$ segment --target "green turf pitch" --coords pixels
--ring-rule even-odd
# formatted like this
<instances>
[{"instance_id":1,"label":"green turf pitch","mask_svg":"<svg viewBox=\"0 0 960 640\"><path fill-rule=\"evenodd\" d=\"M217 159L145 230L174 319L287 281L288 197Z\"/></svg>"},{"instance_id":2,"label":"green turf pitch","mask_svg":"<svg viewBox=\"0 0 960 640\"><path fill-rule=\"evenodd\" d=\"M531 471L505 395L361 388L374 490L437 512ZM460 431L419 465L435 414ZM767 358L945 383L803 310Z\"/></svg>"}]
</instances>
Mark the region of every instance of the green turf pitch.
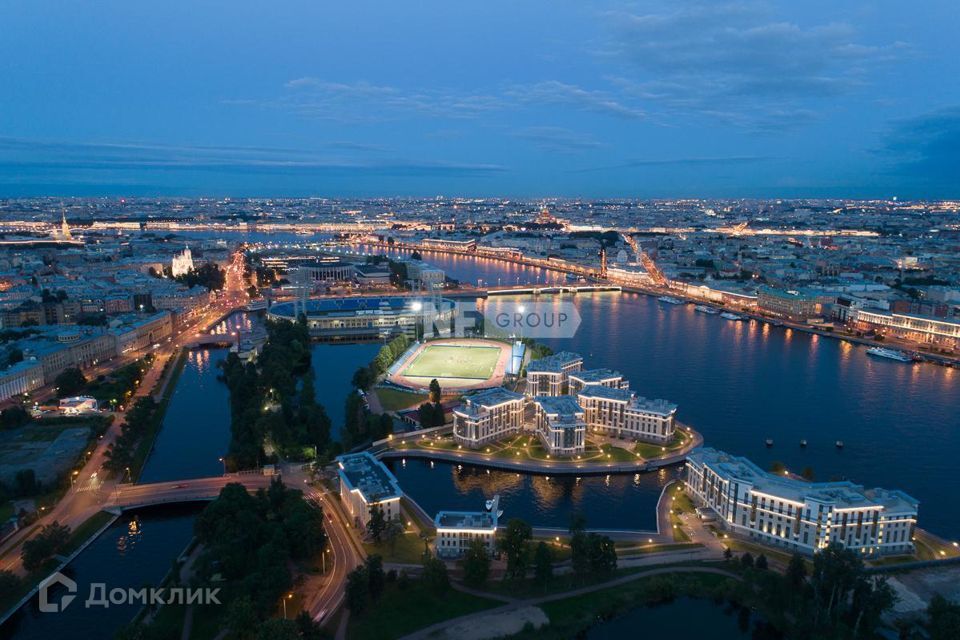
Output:
<instances>
[{"instance_id":1,"label":"green turf pitch","mask_svg":"<svg viewBox=\"0 0 960 640\"><path fill-rule=\"evenodd\" d=\"M435 345L428 345L418 355L402 372L404 376L423 378L453 378L486 380L492 376L499 358L501 349L494 347L478 347Z\"/></svg>"}]
</instances>

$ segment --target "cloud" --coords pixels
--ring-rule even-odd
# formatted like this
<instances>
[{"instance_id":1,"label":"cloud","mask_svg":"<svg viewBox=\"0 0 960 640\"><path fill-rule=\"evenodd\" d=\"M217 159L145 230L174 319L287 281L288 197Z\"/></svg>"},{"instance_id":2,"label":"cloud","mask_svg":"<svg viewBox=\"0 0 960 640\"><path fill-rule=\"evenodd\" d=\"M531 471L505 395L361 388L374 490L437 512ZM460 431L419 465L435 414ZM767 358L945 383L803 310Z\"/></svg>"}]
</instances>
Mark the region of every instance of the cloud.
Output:
<instances>
[{"instance_id":1,"label":"cloud","mask_svg":"<svg viewBox=\"0 0 960 640\"><path fill-rule=\"evenodd\" d=\"M621 169L652 167L692 167L746 165L778 160L779 158L767 156L731 156L727 157L705 157L662 159L634 159L613 165L585 168L571 171L571 173L585 173Z\"/></svg>"},{"instance_id":2,"label":"cloud","mask_svg":"<svg viewBox=\"0 0 960 640\"><path fill-rule=\"evenodd\" d=\"M960 179L960 106L952 106L916 116L891 122L884 136L882 147L876 151L886 160L890 172L914 181L955 188Z\"/></svg>"},{"instance_id":3,"label":"cloud","mask_svg":"<svg viewBox=\"0 0 960 640\"><path fill-rule=\"evenodd\" d=\"M601 54L624 64L628 72L613 79L626 94L674 110L717 116L745 127L769 128L773 119L778 127L795 122L790 118L768 117L769 113L813 112L810 101L827 104L827 100L857 91L870 83L871 75L881 64L905 57L910 47L900 42L881 45L863 44L855 27L837 21L807 27L777 16L774 3L763 2L675 3L657 11L642 13L612 12L605 15L611 33Z\"/></svg>"},{"instance_id":4,"label":"cloud","mask_svg":"<svg viewBox=\"0 0 960 640\"><path fill-rule=\"evenodd\" d=\"M642 109L625 104L609 92L585 89L579 86L554 80L527 85L515 86L507 91L507 95L525 104L544 104L569 105L580 109L623 118L634 119L642 118L646 115Z\"/></svg>"},{"instance_id":5,"label":"cloud","mask_svg":"<svg viewBox=\"0 0 960 640\"><path fill-rule=\"evenodd\" d=\"M133 143L82 143L32 140L0 137L0 168L16 172L20 170L67 171L162 172L179 170L225 172L240 174L286 174L328 176L394 176L481 177L505 173L507 168L495 164L440 162L399 158L379 158L374 160L323 153L324 148L352 151L372 149L378 152L386 151L380 147L344 142L335 142L323 145L319 151L256 147L208 146L170 146Z\"/></svg>"},{"instance_id":6,"label":"cloud","mask_svg":"<svg viewBox=\"0 0 960 640\"><path fill-rule=\"evenodd\" d=\"M576 153L586 150L600 148L604 145L590 136L559 127L540 126L538 127L530 127L513 132L514 137L529 141L541 150L554 153Z\"/></svg>"}]
</instances>

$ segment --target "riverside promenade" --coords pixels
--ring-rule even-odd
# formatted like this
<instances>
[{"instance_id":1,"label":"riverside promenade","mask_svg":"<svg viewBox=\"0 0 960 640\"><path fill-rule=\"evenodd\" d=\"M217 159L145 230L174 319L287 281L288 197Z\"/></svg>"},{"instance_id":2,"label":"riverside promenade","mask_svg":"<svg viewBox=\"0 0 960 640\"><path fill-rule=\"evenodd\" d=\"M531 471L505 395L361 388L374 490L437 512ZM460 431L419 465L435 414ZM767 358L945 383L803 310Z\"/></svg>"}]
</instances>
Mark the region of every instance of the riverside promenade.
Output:
<instances>
[{"instance_id":1,"label":"riverside promenade","mask_svg":"<svg viewBox=\"0 0 960 640\"><path fill-rule=\"evenodd\" d=\"M375 443L371 451L379 459L417 458L472 465L514 472L549 476L566 475L584 476L591 475L628 474L646 472L682 463L689 452L703 444L703 436L688 426L682 428L690 437L684 446L660 457L652 458L638 458L634 461L576 460L516 460L503 456L468 449L458 450L424 448L416 443L424 436L418 432L407 435L401 435ZM453 430L449 427L442 430L432 430L431 437L449 434Z\"/></svg>"}]
</instances>

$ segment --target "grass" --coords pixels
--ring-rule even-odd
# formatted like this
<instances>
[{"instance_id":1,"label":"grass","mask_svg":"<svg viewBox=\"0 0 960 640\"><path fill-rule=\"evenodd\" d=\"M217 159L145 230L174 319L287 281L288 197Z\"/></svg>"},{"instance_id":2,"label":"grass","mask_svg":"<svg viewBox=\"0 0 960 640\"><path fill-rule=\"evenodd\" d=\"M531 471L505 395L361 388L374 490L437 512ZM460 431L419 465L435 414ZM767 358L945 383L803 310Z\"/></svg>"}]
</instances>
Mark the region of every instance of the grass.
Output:
<instances>
[{"instance_id":1,"label":"grass","mask_svg":"<svg viewBox=\"0 0 960 640\"><path fill-rule=\"evenodd\" d=\"M422 378L452 378L485 380L491 378L500 357L501 349L492 347L478 347L443 345L427 345L409 365L401 372L403 376Z\"/></svg>"},{"instance_id":2,"label":"grass","mask_svg":"<svg viewBox=\"0 0 960 640\"><path fill-rule=\"evenodd\" d=\"M675 542L689 542L690 539L687 533L682 528L683 523L680 517L681 514L694 512L695 508L689 497L683 491L673 491L671 497L671 507L670 520L673 530L673 537Z\"/></svg>"},{"instance_id":3,"label":"grass","mask_svg":"<svg viewBox=\"0 0 960 640\"><path fill-rule=\"evenodd\" d=\"M407 564L421 564L424 550L424 543L417 533L408 532L398 535L393 542L385 541L378 545L374 543L363 543L364 549L368 555L380 555L384 562Z\"/></svg>"},{"instance_id":4,"label":"grass","mask_svg":"<svg viewBox=\"0 0 960 640\"><path fill-rule=\"evenodd\" d=\"M686 438L690 436L685 436L679 430L676 431L672 440L667 445L662 445L638 442L634 448L634 453L640 454L641 457L649 459L661 457L681 448L685 445Z\"/></svg>"},{"instance_id":5,"label":"grass","mask_svg":"<svg viewBox=\"0 0 960 640\"><path fill-rule=\"evenodd\" d=\"M154 442L162 427L166 411L176 387L180 375L186 363L187 353L186 349L182 349L178 355L162 398L153 414L150 418L145 433L138 443L136 448L131 466L131 478L137 480L152 450ZM158 383L162 383L162 376Z\"/></svg>"},{"instance_id":6,"label":"grass","mask_svg":"<svg viewBox=\"0 0 960 640\"><path fill-rule=\"evenodd\" d=\"M379 601L359 615L351 614L347 633L348 640L379 640L402 637L417 630L441 621L496 607L503 604L497 601L468 594L450 588L439 597L417 581L412 580L403 589L396 583L388 584Z\"/></svg>"},{"instance_id":7,"label":"grass","mask_svg":"<svg viewBox=\"0 0 960 640\"><path fill-rule=\"evenodd\" d=\"M374 390L384 411L388 412L393 411L398 411L416 406L428 400L428 396L426 395L385 387L381 387Z\"/></svg>"},{"instance_id":8,"label":"grass","mask_svg":"<svg viewBox=\"0 0 960 640\"><path fill-rule=\"evenodd\" d=\"M59 555L68 555L85 543L90 537L114 518L113 515L104 511L100 511L95 514L82 523L72 532L69 540Z\"/></svg>"}]
</instances>

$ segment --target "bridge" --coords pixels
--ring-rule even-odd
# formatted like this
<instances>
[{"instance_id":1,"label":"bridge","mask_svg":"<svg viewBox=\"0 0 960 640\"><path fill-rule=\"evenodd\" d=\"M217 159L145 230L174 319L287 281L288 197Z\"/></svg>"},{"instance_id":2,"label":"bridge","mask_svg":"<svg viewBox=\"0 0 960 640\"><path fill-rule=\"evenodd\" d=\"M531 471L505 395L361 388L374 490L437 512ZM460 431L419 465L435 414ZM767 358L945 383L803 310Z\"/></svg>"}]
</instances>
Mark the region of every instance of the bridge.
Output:
<instances>
[{"instance_id":1,"label":"bridge","mask_svg":"<svg viewBox=\"0 0 960 640\"><path fill-rule=\"evenodd\" d=\"M215 477L142 484L119 484L109 497L103 508L125 510L165 504L196 502L209 502L217 497L225 485L232 483L240 483L250 491L268 487L272 479L278 476L264 475L259 472L241 472Z\"/></svg>"}]
</instances>

